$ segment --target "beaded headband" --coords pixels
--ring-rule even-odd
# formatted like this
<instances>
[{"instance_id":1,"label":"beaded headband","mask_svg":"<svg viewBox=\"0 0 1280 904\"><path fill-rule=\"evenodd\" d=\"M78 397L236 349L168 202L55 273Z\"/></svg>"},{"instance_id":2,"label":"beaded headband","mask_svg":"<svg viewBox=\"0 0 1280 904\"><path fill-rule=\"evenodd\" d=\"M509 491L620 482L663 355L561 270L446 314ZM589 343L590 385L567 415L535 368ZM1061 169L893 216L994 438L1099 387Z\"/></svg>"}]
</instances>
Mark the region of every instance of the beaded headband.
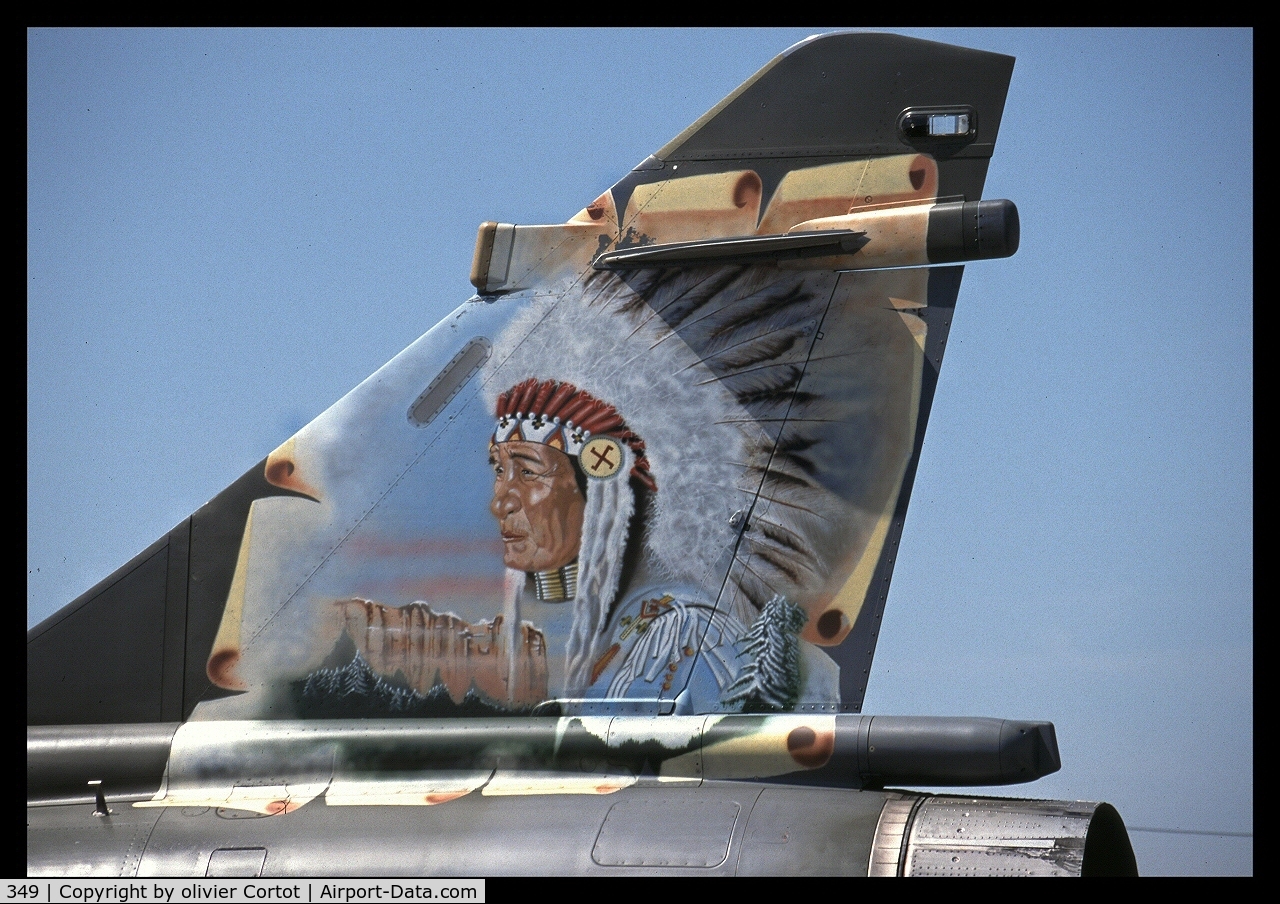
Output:
<instances>
[{"instance_id":1,"label":"beaded headband","mask_svg":"<svg viewBox=\"0 0 1280 904\"><path fill-rule=\"evenodd\" d=\"M555 448L576 459L588 478L606 479L617 475L622 463L621 445L626 444L631 450L635 460L629 474L655 492L656 482L650 473L643 440L628 427L616 408L568 382L530 378L513 387L498 398L495 412L497 423L492 443L515 441L535 442Z\"/></svg>"}]
</instances>

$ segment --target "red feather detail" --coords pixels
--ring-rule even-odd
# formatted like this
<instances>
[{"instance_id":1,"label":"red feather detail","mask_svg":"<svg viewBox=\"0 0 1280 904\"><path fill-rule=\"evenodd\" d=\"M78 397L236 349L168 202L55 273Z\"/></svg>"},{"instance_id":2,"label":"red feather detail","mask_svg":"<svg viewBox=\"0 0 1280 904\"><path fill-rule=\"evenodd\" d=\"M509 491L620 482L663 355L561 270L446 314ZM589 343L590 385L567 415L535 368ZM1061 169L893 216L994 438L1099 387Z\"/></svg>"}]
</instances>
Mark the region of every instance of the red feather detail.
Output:
<instances>
[{"instance_id":1,"label":"red feather detail","mask_svg":"<svg viewBox=\"0 0 1280 904\"><path fill-rule=\"evenodd\" d=\"M556 381L552 380L547 380L538 385L532 401L531 401L527 412L531 414L547 414L546 403L557 385Z\"/></svg>"},{"instance_id":2,"label":"red feather detail","mask_svg":"<svg viewBox=\"0 0 1280 904\"><path fill-rule=\"evenodd\" d=\"M517 412L528 415L529 411L528 404L538 384L537 378L529 378L516 386L513 391L512 412Z\"/></svg>"},{"instance_id":3,"label":"red feather detail","mask_svg":"<svg viewBox=\"0 0 1280 904\"><path fill-rule=\"evenodd\" d=\"M562 424L566 419L560 411L580 392L575 385L566 382L560 384L546 404L543 413L550 418L560 416Z\"/></svg>"},{"instance_id":4,"label":"red feather detail","mask_svg":"<svg viewBox=\"0 0 1280 904\"><path fill-rule=\"evenodd\" d=\"M499 396L496 406L496 417L500 419L504 416L509 414L514 410L509 407L512 393L512 390L508 390Z\"/></svg>"},{"instance_id":5,"label":"red feather detail","mask_svg":"<svg viewBox=\"0 0 1280 904\"><path fill-rule=\"evenodd\" d=\"M613 406L598 400L594 400L593 406L580 417L575 422L584 429L590 431L593 435L605 433L626 424Z\"/></svg>"},{"instance_id":6,"label":"red feather detail","mask_svg":"<svg viewBox=\"0 0 1280 904\"><path fill-rule=\"evenodd\" d=\"M639 468L639 462L637 466L632 468L630 475L648 488L651 492L657 492L657 486L656 482L647 470L641 471Z\"/></svg>"},{"instance_id":7,"label":"red feather detail","mask_svg":"<svg viewBox=\"0 0 1280 904\"><path fill-rule=\"evenodd\" d=\"M597 400L588 393L581 391L566 404L560 414L561 422L565 423L572 420L576 426L580 423L580 416L590 408Z\"/></svg>"}]
</instances>

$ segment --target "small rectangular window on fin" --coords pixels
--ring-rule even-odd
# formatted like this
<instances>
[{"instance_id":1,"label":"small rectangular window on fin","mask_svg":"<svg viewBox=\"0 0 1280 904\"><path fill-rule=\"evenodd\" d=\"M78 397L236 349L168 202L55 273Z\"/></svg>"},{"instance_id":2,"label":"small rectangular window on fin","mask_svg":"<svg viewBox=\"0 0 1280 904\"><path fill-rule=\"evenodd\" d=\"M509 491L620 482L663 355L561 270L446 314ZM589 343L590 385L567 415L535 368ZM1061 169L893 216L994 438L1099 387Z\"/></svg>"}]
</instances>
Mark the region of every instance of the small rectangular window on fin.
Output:
<instances>
[{"instance_id":1,"label":"small rectangular window on fin","mask_svg":"<svg viewBox=\"0 0 1280 904\"><path fill-rule=\"evenodd\" d=\"M408 413L409 421L419 427L425 427L439 414L488 359L493 346L486 337L474 337L446 365L411 406Z\"/></svg>"}]
</instances>

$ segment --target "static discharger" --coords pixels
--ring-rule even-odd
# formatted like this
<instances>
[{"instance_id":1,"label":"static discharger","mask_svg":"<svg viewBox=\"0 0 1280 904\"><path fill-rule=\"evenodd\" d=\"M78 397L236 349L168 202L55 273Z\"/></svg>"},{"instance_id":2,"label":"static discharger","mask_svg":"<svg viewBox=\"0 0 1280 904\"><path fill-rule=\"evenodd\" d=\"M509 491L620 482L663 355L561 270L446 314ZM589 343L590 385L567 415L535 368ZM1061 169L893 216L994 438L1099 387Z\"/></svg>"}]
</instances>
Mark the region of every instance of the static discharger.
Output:
<instances>
[{"instance_id":1,"label":"static discharger","mask_svg":"<svg viewBox=\"0 0 1280 904\"><path fill-rule=\"evenodd\" d=\"M95 797L95 808L92 814L97 817L104 817L110 815L111 811L108 807L103 789L101 780L91 780L86 783L94 793Z\"/></svg>"}]
</instances>

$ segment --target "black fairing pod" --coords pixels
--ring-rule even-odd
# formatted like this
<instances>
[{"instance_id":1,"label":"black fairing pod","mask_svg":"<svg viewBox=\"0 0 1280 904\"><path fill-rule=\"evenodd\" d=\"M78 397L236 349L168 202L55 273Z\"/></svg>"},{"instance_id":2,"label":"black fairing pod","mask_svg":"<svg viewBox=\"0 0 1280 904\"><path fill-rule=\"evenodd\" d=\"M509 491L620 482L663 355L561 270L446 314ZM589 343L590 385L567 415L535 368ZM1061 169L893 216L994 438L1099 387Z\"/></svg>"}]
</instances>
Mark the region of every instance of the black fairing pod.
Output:
<instances>
[{"instance_id":1,"label":"black fairing pod","mask_svg":"<svg viewBox=\"0 0 1280 904\"><path fill-rule=\"evenodd\" d=\"M930 211L927 245L927 254L931 263L945 263L1010 257L1017 251L1020 239L1020 222L1017 208L1011 200L995 200L938 204Z\"/></svg>"}]
</instances>

